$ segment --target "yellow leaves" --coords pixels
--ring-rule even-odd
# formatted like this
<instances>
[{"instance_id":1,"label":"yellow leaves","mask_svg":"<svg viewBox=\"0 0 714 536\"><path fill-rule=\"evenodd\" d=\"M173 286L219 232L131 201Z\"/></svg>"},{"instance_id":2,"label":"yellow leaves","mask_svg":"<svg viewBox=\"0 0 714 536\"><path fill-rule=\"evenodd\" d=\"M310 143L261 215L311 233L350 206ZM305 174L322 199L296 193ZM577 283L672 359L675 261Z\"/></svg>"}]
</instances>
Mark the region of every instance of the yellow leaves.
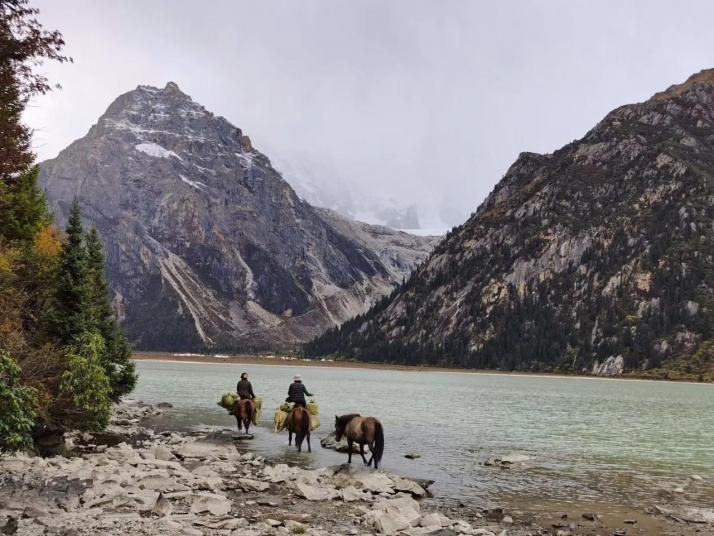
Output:
<instances>
[{"instance_id":1,"label":"yellow leaves","mask_svg":"<svg viewBox=\"0 0 714 536\"><path fill-rule=\"evenodd\" d=\"M62 245L60 236L56 229L51 225L46 225L36 235L34 244L35 250L38 254L44 257L56 258L59 255Z\"/></svg>"},{"instance_id":2,"label":"yellow leaves","mask_svg":"<svg viewBox=\"0 0 714 536\"><path fill-rule=\"evenodd\" d=\"M4 250L0 249L0 277L7 276L11 274L15 260L17 257L17 252L12 249Z\"/></svg>"}]
</instances>

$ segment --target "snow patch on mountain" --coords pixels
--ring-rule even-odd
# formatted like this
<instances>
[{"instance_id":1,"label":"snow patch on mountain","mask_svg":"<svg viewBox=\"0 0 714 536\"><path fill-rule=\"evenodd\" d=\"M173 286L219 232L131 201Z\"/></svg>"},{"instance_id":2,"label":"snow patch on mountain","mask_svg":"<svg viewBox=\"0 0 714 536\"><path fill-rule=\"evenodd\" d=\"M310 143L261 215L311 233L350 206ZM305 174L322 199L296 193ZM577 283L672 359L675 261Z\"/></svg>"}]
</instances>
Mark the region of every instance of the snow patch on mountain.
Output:
<instances>
[{"instance_id":1,"label":"snow patch on mountain","mask_svg":"<svg viewBox=\"0 0 714 536\"><path fill-rule=\"evenodd\" d=\"M167 158L174 157L181 160L181 157L173 151L166 149L155 143L141 143L136 145L135 144L135 149L150 156L154 157L163 158Z\"/></svg>"},{"instance_id":2,"label":"snow patch on mountain","mask_svg":"<svg viewBox=\"0 0 714 536\"><path fill-rule=\"evenodd\" d=\"M188 178L181 174L179 174L180 179L185 183L194 188L200 190L205 190L207 187L207 185L199 181L194 181Z\"/></svg>"}]
</instances>

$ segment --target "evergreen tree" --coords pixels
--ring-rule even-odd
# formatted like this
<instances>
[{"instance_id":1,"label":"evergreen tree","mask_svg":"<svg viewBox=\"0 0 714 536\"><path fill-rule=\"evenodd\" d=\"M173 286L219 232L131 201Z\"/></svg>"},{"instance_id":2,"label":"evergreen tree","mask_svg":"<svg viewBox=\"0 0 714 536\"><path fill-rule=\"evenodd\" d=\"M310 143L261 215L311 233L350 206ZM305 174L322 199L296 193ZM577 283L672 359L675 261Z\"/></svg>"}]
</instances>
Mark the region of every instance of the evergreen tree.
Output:
<instances>
[{"instance_id":1,"label":"evergreen tree","mask_svg":"<svg viewBox=\"0 0 714 536\"><path fill-rule=\"evenodd\" d=\"M48 316L48 333L63 345L73 344L82 333L92 330L94 326L91 303L91 291L89 277L89 265L79 203L75 198L70 213L66 230L66 239L61 251L58 271L56 288Z\"/></svg>"},{"instance_id":2,"label":"evergreen tree","mask_svg":"<svg viewBox=\"0 0 714 536\"><path fill-rule=\"evenodd\" d=\"M14 183L6 183L0 182L0 238L7 242L19 244L32 242L39 231L50 223L50 218L47 210L45 197L38 187L37 182L40 167L36 166L21 174Z\"/></svg>"},{"instance_id":3,"label":"evergreen tree","mask_svg":"<svg viewBox=\"0 0 714 536\"><path fill-rule=\"evenodd\" d=\"M130 361L131 349L122 330L118 325L110 301L109 291L104 272L105 266L105 261L102 242L96 228L92 228L86 237L86 243L88 264L89 296L93 328L103 337L105 343L101 358L102 365L106 372L111 384L111 397L116 399L132 390L136 382L134 362Z\"/></svg>"}]
</instances>

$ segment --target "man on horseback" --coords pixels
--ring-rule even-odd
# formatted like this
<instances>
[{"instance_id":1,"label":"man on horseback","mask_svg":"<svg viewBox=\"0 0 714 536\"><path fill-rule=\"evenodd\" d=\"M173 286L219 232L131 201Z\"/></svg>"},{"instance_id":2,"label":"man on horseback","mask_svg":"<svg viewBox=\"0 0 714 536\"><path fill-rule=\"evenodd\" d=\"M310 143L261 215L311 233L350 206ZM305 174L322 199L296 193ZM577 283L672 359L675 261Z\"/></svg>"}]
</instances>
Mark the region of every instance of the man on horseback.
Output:
<instances>
[{"instance_id":1,"label":"man on horseback","mask_svg":"<svg viewBox=\"0 0 714 536\"><path fill-rule=\"evenodd\" d=\"M252 400L256 398L253 390L252 385L248 379L248 375L245 371L241 374L241 378L237 385L237 389L236 390L238 395L241 400Z\"/></svg>"},{"instance_id":2,"label":"man on horseback","mask_svg":"<svg viewBox=\"0 0 714 536\"><path fill-rule=\"evenodd\" d=\"M285 402L291 402L298 406L307 407L306 396L314 396L313 394L308 392L304 384L302 384L301 375L297 374L293 378L293 383L289 386L288 395Z\"/></svg>"}]
</instances>

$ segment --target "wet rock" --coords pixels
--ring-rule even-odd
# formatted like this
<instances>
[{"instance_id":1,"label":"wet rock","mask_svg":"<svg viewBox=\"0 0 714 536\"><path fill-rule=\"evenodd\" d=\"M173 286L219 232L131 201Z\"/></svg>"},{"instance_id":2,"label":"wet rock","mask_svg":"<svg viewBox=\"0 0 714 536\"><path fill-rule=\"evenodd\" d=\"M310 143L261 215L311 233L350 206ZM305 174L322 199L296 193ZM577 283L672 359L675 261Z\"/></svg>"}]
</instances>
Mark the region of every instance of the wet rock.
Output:
<instances>
[{"instance_id":1,"label":"wet rock","mask_svg":"<svg viewBox=\"0 0 714 536\"><path fill-rule=\"evenodd\" d=\"M623 529L614 529L612 533L613 536L626 536L626 531Z\"/></svg>"},{"instance_id":2,"label":"wet rock","mask_svg":"<svg viewBox=\"0 0 714 536\"><path fill-rule=\"evenodd\" d=\"M500 459L500 463L503 465L517 464L521 464L531 460L530 456L519 454L503 456Z\"/></svg>"},{"instance_id":3,"label":"wet rock","mask_svg":"<svg viewBox=\"0 0 714 536\"><path fill-rule=\"evenodd\" d=\"M404 455L404 458L413 460L421 458L421 455L417 453L409 453Z\"/></svg>"},{"instance_id":4,"label":"wet rock","mask_svg":"<svg viewBox=\"0 0 714 536\"><path fill-rule=\"evenodd\" d=\"M232 504L225 496L216 494L198 494L200 495L195 495L190 509L190 513L202 513L207 511L216 516L225 515L231 511Z\"/></svg>"},{"instance_id":5,"label":"wet rock","mask_svg":"<svg viewBox=\"0 0 714 536\"><path fill-rule=\"evenodd\" d=\"M587 520L592 521L596 521L598 517L598 516L594 513L587 512L582 514L582 517Z\"/></svg>"},{"instance_id":6,"label":"wet rock","mask_svg":"<svg viewBox=\"0 0 714 536\"><path fill-rule=\"evenodd\" d=\"M320 441L320 443L323 448L335 450L338 452L346 453L350 450L347 442L344 436L341 441L337 442L335 432L330 432L327 436L323 437ZM352 453L359 453L360 449L359 445L353 443Z\"/></svg>"},{"instance_id":7,"label":"wet rock","mask_svg":"<svg viewBox=\"0 0 714 536\"><path fill-rule=\"evenodd\" d=\"M502 520L501 521L502 523L511 524L514 522L513 518L509 516L504 516Z\"/></svg>"},{"instance_id":8,"label":"wet rock","mask_svg":"<svg viewBox=\"0 0 714 536\"><path fill-rule=\"evenodd\" d=\"M156 403L156 407L162 409L167 409L175 407L172 404L168 402L161 402L157 404Z\"/></svg>"}]
</instances>

